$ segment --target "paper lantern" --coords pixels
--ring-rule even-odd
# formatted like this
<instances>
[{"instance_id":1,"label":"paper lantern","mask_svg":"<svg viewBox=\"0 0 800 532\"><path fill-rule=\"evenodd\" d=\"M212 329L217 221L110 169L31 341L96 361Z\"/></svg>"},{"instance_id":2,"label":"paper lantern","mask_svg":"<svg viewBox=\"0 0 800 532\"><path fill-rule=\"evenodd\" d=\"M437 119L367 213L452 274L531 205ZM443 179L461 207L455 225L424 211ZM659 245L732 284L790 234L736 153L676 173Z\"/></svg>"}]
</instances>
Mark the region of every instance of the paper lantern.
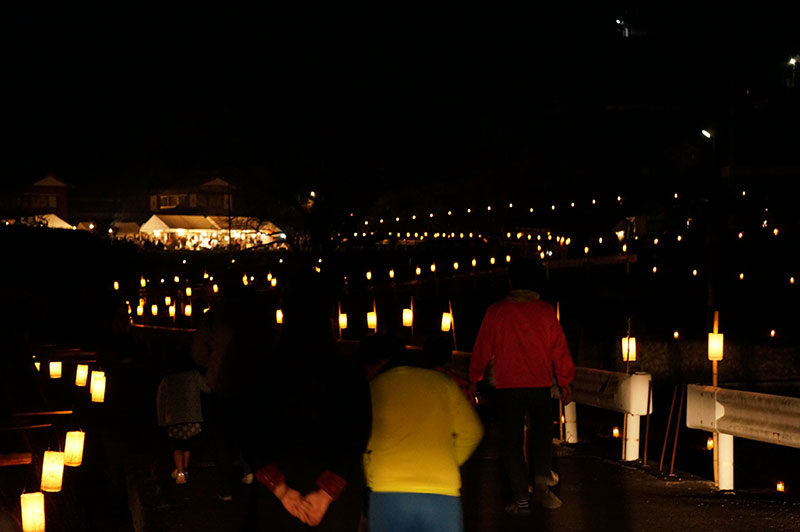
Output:
<instances>
[{"instance_id":1,"label":"paper lantern","mask_svg":"<svg viewBox=\"0 0 800 532\"><path fill-rule=\"evenodd\" d=\"M93 386L94 388L94 384L97 378L104 376L104 372L102 371L96 370L91 372L90 379L90 392Z\"/></svg>"},{"instance_id":2,"label":"paper lantern","mask_svg":"<svg viewBox=\"0 0 800 532\"><path fill-rule=\"evenodd\" d=\"M458 262L454 262L453 264L453 268L454 270L458 270L459 266L459 263Z\"/></svg>"},{"instance_id":3,"label":"paper lantern","mask_svg":"<svg viewBox=\"0 0 800 532\"><path fill-rule=\"evenodd\" d=\"M431 272L435 272L436 270L436 264L434 263L432 263L430 267Z\"/></svg>"},{"instance_id":4,"label":"paper lantern","mask_svg":"<svg viewBox=\"0 0 800 532\"><path fill-rule=\"evenodd\" d=\"M277 278L273 277L270 282L270 284L272 287L276 287L277 283Z\"/></svg>"},{"instance_id":5,"label":"paper lantern","mask_svg":"<svg viewBox=\"0 0 800 532\"><path fill-rule=\"evenodd\" d=\"M442 332L446 332L450 331L452 324L452 314L448 312L445 312L442 314L441 329Z\"/></svg>"},{"instance_id":6,"label":"paper lantern","mask_svg":"<svg viewBox=\"0 0 800 532\"><path fill-rule=\"evenodd\" d=\"M345 313L340 313L338 316L339 328L343 330L346 329L348 324L347 319L347 314Z\"/></svg>"},{"instance_id":7,"label":"paper lantern","mask_svg":"<svg viewBox=\"0 0 800 532\"><path fill-rule=\"evenodd\" d=\"M776 490L779 492L785 492L785 485L783 481L778 481L776 485Z\"/></svg>"},{"instance_id":8,"label":"paper lantern","mask_svg":"<svg viewBox=\"0 0 800 532\"><path fill-rule=\"evenodd\" d=\"M176 313L176 309L175 305L171 305L168 310L170 318L171 317L175 317Z\"/></svg>"},{"instance_id":9,"label":"paper lantern","mask_svg":"<svg viewBox=\"0 0 800 532\"><path fill-rule=\"evenodd\" d=\"M44 496L42 492L36 492L32 493L23 493L20 497L22 522L22 528L23 532L45 532L45 526Z\"/></svg>"},{"instance_id":10,"label":"paper lantern","mask_svg":"<svg viewBox=\"0 0 800 532\"><path fill-rule=\"evenodd\" d=\"M415 272L415 273L418 277L421 273L421 269L420 267L416 267Z\"/></svg>"},{"instance_id":11,"label":"paper lantern","mask_svg":"<svg viewBox=\"0 0 800 532\"><path fill-rule=\"evenodd\" d=\"M64 457L64 466L76 467L81 465L82 459L85 435L84 431L70 431L66 433Z\"/></svg>"},{"instance_id":12,"label":"paper lantern","mask_svg":"<svg viewBox=\"0 0 800 532\"><path fill-rule=\"evenodd\" d=\"M137 308L137 316L143 316L144 310L144 309L143 305L138 305Z\"/></svg>"},{"instance_id":13,"label":"paper lantern","mask_svg":"<svg viewBox=\"0 0 800 532\"><path fill-rule=\"evenodd\" d=\"M392 279L394 279L395 273L393 269L390 269L389 273L389 277Z\"/></svg>"},{"instance_id":14,"label":"paper lantern","mask_svg":"<svg viewBox=\"0 0 800 532\"><path fill-rule=\"evenodd\" d=\"M471 262L471 265L474 267L476 267L477 263L477 261L474 257Z\"/></svg>"},{"instance_id":15,"label":"paper lantern","mask_svg":"<svg viewBox=\"0 0 800 532\"><path fill-rule=\"evenodd\" d=\"M84 364L78 364L76 369L76 373L75 382L76 386L85 386L87 381L88 371L88 365Z\"/></svg>"},{"instance_id":16,"label":"paper lantern","mask_svg":"<svg viewBox=\"0 0 800 532\"><path fill-rule=\"evenodd\" d=\"M192 314L192 305L190 304L186 304L184 307L184 315L188 317L190 317Z\"/></svg>"},{"instance_id":17,"label":"paper lantern","mask_svg":"<svg viewBox=\"0 0 800 532\"><path fill-rule=\"evenodd\" d=\"M34 365L37 371L40 371L41 363L37 361L38 362L34 362Z\"/></svg>"},{"instance_id":18,"label":"paper lantern","mask_svg":"<svg viewBox=\"0 0 800 532\"><path fill-rule=\"evenodd\" d=\"M371 271L367 271L366 274L366 278L367 280L371 280L372 276Z\"/></svg>"},{"instance_id":19,"label":"paper lantern","mask_svg":"<svg viewBox=\"0 0 800 532\"><path fill-rule=\"evenodd\" d=\"M622 352L622 357L624 362L631 362L636 361L636 341L635 337L623 337L621 342Z\"/></svg>"},{"instance_id":20,"label":"paper lantern","mask_svg":"<svg viewBox=\"0 0 800 532\"><path fill-rule=\"evenodd\" d=\"M165 296L164 301L165 306L170 306L172 302L170 296Z\"/></svg>"},{"instance_id":21,"label":"paper lantern","mask_svg":"<svg viewBox=\"0 0 800 532\"><path fill-rule=\"evenodd\" d=\"M140 286L144 288L145 287L146 287L147 282L145 278L142 276L140 279Z\"/></svg>"},{"instance_id":22,"label":"paper lantern","mask_svg":"<svg viewBox=\"0 0 800 532\"><path fill-rule=\"evenodd\" d=\"M62 370L62 362L58 361L51 361L49 364L49 370L50 378L54 379L61 378Z\"/></svg>"},{"instance_id":23,"label":"paper lantern","mask_svg":"<svg viewBox=\"0 0 800 532\"><path fill-rule=\"evenodd\" d=\"M192 295L192 288L187 286L185 292L187 297L191 297Z\"/></svg>"},{"instance_id":24,"label":"paper lantern","mask_svg":"<svg viewBox=\"0 0 800 532\"><path fill-rule=\"evenodd\" d=\"M62 485L64 462L64 453L55 451L45 451L42 468L41 487L41 491L48 492L60 492Z\"/></svg>"},{"instance_id":25,"label":"paper lantern","mask_svg":"<svg viewBox=\"0 0 800 532\"><path fill-rule=\"evenodd\" d=\"M119 283L116 281L114 281L113 286L113 288L115 291L119 290Z\"/></svg>"},{"instance_id":26,"label":"paper lantern","mask_svg":"<svg viewBox=\"0 0 800 532\"><path fill-rule=\"evenodd\" d=\"M248 278L246 274L244 274L242 278L242 284L245 286L249 285L248 284Z\"/></svg>"},{"instance_id":27,"label":"paper lantern","mask_svg":"<svg viewBox=\"0 0 800 532\"><path fill-rule=\"evenodd\" d=\"M409 308L403 308L402 318L403 326L408 327L413 327L413 310Z\"/></svg>"},{"instance_id":28,"label":"paper lantern","mask_svg":"<svg viewBox=\"0 0 800 532\"><path fill-rule=\"evenodd\" d=\"M377 315L375 311L372 311L367 313L367 322L368 328L372 329L376 331L377 331Z\"/></svg>"},{"instance_id":29,"label":"paper lantern","mask_svg":"<svg viewBox=\"0 0 800 532\"><path fill-rule=\"evenodd\" d=\"M711 361L719 361L723 360L723 348L724 338L722 333L708 333L708 359Z\"/></svg>"},{"instance_id":30,"label":"paper lantern","mask_svg":"<svg viewBox=\"0 0 800 532\"><path fill-rule=\"evenodd\" d=\"M103 374L93 379L91 383L91 402L104 402L105 389L106 385L106 378Z\"/></svg>"},{"instance_id":31,"label":"paper lantern","mask_svg":"<svg viewBox=\"0 0 800 532\"><path fill-rule=\"evenodd\" d=\"M177 276L174 276L173 281L176 283L178 283L180 280L179 276L175 275Z\"/></svg>"},{"instance_id":32,"label":"paper lantern","mask_svg":"<svg viewBox=\"0 0 800 532\"><path fill-rule=\"evenodd\" d=\"M277 309L276 312L276 323L278 324L282 324L283 322L283 314L282 309Z\"/></svg>"},{"instance_id":33,"label":"paper lantern","mask_svg":"<svg viewBox=\"0 0 800 532\"><path fill-rule=\"evenodd\" d=\"M219 291L219 286L217 284L213 284L212 287L213 294L214 293L218 293Z\"/></svg>"},{"instance_id":34,"label":"paper lantern","mask_svg":"<svg viewBox=\"0 0 800 532\"><path fill-rule=\"evenodd\" d=\"M152 304L151 307L151 313L153 316L157 316L158 312L158 305L156 304Z\"/></svg>"}]
</instances>

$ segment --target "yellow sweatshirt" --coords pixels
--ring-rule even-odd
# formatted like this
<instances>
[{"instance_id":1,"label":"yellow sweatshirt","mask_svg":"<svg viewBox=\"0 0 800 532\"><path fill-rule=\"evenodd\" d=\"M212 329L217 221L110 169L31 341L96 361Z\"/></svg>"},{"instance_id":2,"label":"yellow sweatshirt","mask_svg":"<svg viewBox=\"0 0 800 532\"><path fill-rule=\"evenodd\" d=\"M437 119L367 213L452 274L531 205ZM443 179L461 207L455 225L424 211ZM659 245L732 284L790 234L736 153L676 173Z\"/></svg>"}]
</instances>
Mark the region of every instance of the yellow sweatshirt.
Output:
<instances>
[{"instance_id":1,"label":"yellow sweatshirt","mask_svg":"<svg viewBox=\"0 0 800 532\"><path fill-rule=\"evenodd\" d=\"M375 492L402 492L436 494L455 496L460 495L461 480L459 467L466 461L478 445L483 435L483 427L473 407L456 384L447 376L437 371L405 366L391 369L373 379L370 385L372 400L372 433L363 459L368 486Z\"/></svg>"}]
</instances>

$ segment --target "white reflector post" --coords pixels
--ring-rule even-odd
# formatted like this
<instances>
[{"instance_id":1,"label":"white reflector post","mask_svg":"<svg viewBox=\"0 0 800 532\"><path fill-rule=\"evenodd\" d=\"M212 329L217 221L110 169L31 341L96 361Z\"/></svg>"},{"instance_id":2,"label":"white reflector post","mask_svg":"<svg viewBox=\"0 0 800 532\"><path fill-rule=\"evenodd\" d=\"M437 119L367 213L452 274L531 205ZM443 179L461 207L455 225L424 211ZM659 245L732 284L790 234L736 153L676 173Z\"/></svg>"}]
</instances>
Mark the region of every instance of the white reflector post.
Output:
<instances>
[{"instance_id":1,"label":"white reflector post","mask_svg":"<svg viewBox=\"0 0 800 532\"><path fill-rule=\"evenodd\" d=\"M565 436L566 442L571 444L578 443L577 416L576 402L572 400L572 402L564 406L565 424Z\"/></svg>"},{"instance_id":2,"label":"white reflector post","mask_svg":"<svg viewBox=\"0 0 800 532\"><path fill-rule=\"evenodd\" d=\"M734 490L734 437L728 434L718 433L719 462L719 490Z\"/></svg>"}]
</instances>

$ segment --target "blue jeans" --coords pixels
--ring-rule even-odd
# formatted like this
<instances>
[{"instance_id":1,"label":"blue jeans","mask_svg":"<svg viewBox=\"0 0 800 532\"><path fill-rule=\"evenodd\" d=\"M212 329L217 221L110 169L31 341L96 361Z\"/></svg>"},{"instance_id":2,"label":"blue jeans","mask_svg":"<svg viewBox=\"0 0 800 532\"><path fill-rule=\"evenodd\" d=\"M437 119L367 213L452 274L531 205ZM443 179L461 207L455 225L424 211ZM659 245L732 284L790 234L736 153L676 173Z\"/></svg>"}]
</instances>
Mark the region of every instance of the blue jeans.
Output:
<instances>
[{"instance_id":1,"label":"blue jeans","mask_svg":"<svg viewBox=\"0 0 800 532\"><path fill-rule=\"evenodd\" d=\"M464 532L463 517L460 497L434 494L391 492L370 492L369 497L368 516L369 532Z\"/></svg>"}]
</instances>

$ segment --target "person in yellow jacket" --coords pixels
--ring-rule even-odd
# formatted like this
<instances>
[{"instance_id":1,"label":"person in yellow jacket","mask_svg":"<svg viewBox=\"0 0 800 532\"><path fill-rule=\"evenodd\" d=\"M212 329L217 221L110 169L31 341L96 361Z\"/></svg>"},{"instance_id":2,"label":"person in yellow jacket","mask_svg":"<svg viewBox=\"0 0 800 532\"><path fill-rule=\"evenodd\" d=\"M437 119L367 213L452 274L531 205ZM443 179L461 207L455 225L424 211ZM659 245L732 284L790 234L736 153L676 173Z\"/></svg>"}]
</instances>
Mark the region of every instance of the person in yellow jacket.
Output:
<instances>
[{"instance_id":1,"label":"person in yellow jacket","mask_svg":"<svg viewBox=\"0 0 800 532\"><path fill-rule=\"evenodd\" d=\"M369 489L368 520L370 532L401 532L405 530L447 532L463 532L463 517L460 496L461 480L460 469L482 440L483 427L473 406L452 379L437 371L409 365L402 342L394 336L377 335L364 339L358 353L371 379L372 428L364 459L365 474Z\"/></svg>"}]
</instances>

